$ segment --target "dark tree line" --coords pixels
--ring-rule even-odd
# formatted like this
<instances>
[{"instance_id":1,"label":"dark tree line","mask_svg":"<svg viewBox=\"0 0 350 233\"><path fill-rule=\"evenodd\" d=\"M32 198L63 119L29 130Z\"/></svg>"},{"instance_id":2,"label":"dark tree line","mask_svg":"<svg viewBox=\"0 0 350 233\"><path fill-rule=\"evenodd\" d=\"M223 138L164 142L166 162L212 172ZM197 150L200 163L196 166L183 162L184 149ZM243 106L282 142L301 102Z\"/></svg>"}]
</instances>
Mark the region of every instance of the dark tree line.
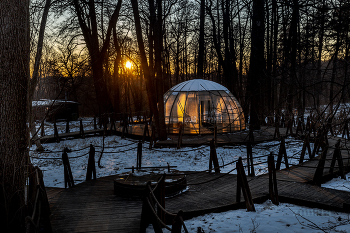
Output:
<instances>
[{"instance_id":1,"label":"dark tree line","mask_svg":"<svg viewBox=\"0 0 350 233\"><path fill-rule=\"evenodd\" d=\"M97 101L100 115L107 112L126 112L128 108L150 110L155 120L157 129L162 138L167 137L159 132L164 131L164 110L162 104L162 97L166 90L177 83L194 78L209 79L223 84L239 99L246 115L258 129L268 116L284 114L291 115L296 112L301 116L306 108L313 108L321 114L320 107L329 103L330 110L339 101L347 102L349 98L348 63L349 32L348 15L349 2L342 0L296 0L290 1L268 0L203 0L199 1L183 0L141 0L128 2L111 0L95 1L60 1L53 10L57 16L65 12L69 17L59 25L58 35L61 41L68 40L68 44L74 43L90 57L87 61L90 68L89 75L93 77ZM128 73L124 66L126 61L131 59L136 65L131 73L135 80L125 77Z\"/></svg>"}]
</instances>

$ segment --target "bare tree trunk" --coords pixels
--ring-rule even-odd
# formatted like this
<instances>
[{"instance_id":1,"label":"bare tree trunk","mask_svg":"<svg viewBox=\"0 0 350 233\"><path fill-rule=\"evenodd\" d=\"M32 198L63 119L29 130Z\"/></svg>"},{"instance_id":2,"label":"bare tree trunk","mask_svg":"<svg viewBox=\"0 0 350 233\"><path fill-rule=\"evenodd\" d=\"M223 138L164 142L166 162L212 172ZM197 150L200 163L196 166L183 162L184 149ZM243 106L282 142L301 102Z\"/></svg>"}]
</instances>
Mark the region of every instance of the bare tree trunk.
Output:
<instances>
[{"instance_id":1,"label":"bare tree trunk","mask_svg":"<svg viewBox=\"0 0 350 233\"><path fill-rule=\"evenodd\" d=\"M294 102L296 94L296 85L295 85L297 77L296 70L297 47L297 39L298 35L297 30L299 22L299 5L298 0L293 0L293 8L291 24L290 34L288 42L289 52L290 50L289 57L290 65L289 78L290 84L288 89L287 104L287 110L289 115L292 116L293 114Z\"/></svg>"},{"instance_id":2,"label":"bare tree trunk","mask_svg":"<svg viewBox=\"0 0 350 233\"><path fill-rule=\"evenodd\" d=\"M162 30L163 21L162 12L163 14L162 5L162 0L157 0L157 16L155 32L155 59L156 79L156 83L157 99L159 115L159 124L158 135L160 140L165 140L168 138L167 137L164 112L163 89L163 83L162 60L163 43L162 37L163 39Z\"/></svg>"},{"instance_id":3,"label":"bare tree trunk","mask_svg":"<svg viewBox=\"0 0 350 233\"><path fill-rule=\"evenodd\" d=\"M265 32L264 21L264 0L253 0L253 18L252 22L251 43L251 52L249 74L248 86L249 94L251 98L250 105L250 126L253 129L260 129L260 119L263 106L261 106L260 101L262 96L261 93L261 84L265 79L264 73L265 73L264 45L264 40L263 40Z\"/></svg>"},{"instance_id":4,"label":"bare tree trunk","mask_svg":"<svg viewBox=\"0 0 350 233\"><path fill-rule=\"evenodd\" d=\"M203 73L204 65L204 34L205 16L205 0L201 0L200 7L200 30L199 41L198 60L198 70L197 74L198 78L202 79L204 77Z\"/></svg>"},{"instance_id":5,"label":"bare tree trunk","mask_svg":"<svg viewBox=\"0 0 350 233\"><path fill-rule=\"evenodd\" d=\"M273 58L272 65L273 69L272 74L272 99L273 103L272 104L271 109L275 109L276 106L279 101L277 93L277 88L275 87L276 83L275 81L277 76L277 54L278 34L278 30L279 18L277 15L277 5L276 0L273 0L272 6L273 22Z\"/></svg>"},{"instance_id":6,"label":"bare tree trunk","mask_svg":"<svg viewBox=\"0 0 350 233\"><path fill-rule=\"evenodd\" d=\"M83 34L91 59L91 65L93 76L96 95L99 106L100 114L106 113L112 110L112 103L109 97L105 79L104 74L103 66L108 47L110 46L110 41L112 30L115 26L118 19L121 6L122 0L118 0L117 5L109 21L105 39L100 47L99 41L97 16L95 6L95 0L82 1L88 9L88 14L84 14L85 12L79 0L74 0L73 2L76 13L78 18L79 24Z\"/></svg>"},{"instance_id":7,"label":"bare tree trunk","mask_svg":"<svg viewBox=\"0 0 350 233\"><path fill-rule=\"evenodd\" d=\"M42 17L39 33L37 48L33 73L29 83L28 102L28 115L29 129L31 133L33 139L37 147L38 152L39 151L43 151L43 148L37 134L34 122L32 104L33 97L34 95L35 89L37 85L39 77L39 68L42 55L42 52L44 36L46 25L48 13L51 5L51 0L46 0Z\"/></svg>"},{"instance_id":8,"label":"bare tree trunk","mask_svg":"<svg viewBox=\"0 0 350 233\"><path fill-rule=\"evenodd\" d=\"M317 67L316 82L320 82L321 83L320 87L319 85L314 85L316 98L316 107L319 108L320 104L320 96L322 92L323 88L323 82L321 72L322 57L324 38L325 23L325 19L326 9L325 2L324 0L321 2L323 2L321 10L321 16L319 28L318 45Z\"/></svg>"},{"instance_id":9,"label":"bare tree trunk","mask_svg":"<svg viewBox=\"0 0 350 233\"><path fill-rule=\"evenodd\" d=\"M120 113L121 110L120 105L120 84L119 69L119 65L121 62L121 49L118 40L116 32L116 28L114 26L113 31L113 40L115 49L117 54L114 63L114 68L113 91L112 98L111 98L114 102L113 107L114 105L114 110L117 114Z\"/></svg>"},{"instance_id":10,"label":"bare tree trunk","mask_svg":"<svg viewBox=\"0 0 350 233\"><path fill-rule=\"evenodd\" d=\"M332 63L333 67L332 72L330 85L329 100L329 114L330 116L333 115L334 96L334 84L336 77L338 66L338 55L341 41L340 40L340 33L338 30L337 34L336 39L335 51L333 57Z\"/></svg>"},{"instance_id":11,"label":"bare tree trunk","mask_svg":"<svg viewBox=\"0 0 350 233\"><path fill-rule=\"evenodd\" d=\"M28 163L27 137L28 137L26 124L27 116L27 95L29 75L30 38L29 35L29 0L1 0L0 5L0 98L0 173L0 224L2 232L24 232L24 222L25 208L24 204L25 168Z\"/></svg>"},{"instance_id":12,"label":"bare tree trunk","mask_svg":"<svg viewBox=\"0 0 350 233\"><path fill-rule=\"evenodd\" d=\"M154 119L157 130L159 133L165 132L166 134L165 123L160 123L160 119L164 119L164 111L160 112L157 107L157 92L154 86L153 82L154 76L151 76L150 69L148 65L142 34L141 24L140 19L137 0L131 0L133 10L136 32L136 33L141 60L141 66L145 77L146 83L147 94L151 110L154 115ZM158 116L163 113L163 117ZM164 129L160 128L160 127L164 125ZM163 101L159 102L163 104Z\"/></svg>"}]
</instances>

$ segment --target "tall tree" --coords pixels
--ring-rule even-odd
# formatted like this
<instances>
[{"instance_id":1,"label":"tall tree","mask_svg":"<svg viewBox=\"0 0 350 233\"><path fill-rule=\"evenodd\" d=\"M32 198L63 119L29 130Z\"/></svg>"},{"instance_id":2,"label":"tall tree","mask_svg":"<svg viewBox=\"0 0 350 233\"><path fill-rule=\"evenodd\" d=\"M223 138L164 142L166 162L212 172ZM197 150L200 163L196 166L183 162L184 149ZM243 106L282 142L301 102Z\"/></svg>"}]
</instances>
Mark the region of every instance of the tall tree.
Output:
<instances>
[{"instance_id":1,"label":"tall tree","mask_svg":"<svg viewBox=\"0 0 350 233\"><path fill-rule=\"evenodd\" d=\"M251 42L251 46L250 63L248 81L248 91L250 99L250 126L254 129L260 129L260 121L259 116L262 117L261 115L263 106L260 102L262 96L262 92L261 88L264 86L265 76L265 70L264 47L264 40L262 39L265 35L264 18L265 17L264 12L264 0L253 0L253 14L252 21Z\"/></svg>"},{"instance_id":2,"label":"tall tree","mask_svg":"<svg viewBox=\"0 0 350 233\"><path fill-rule=\"evenodd\" d=\"M2 0L0 3L0 139L0 224L2 232L24 232L24 217L25 211L24 204L25 169L28 159L26 123L27 117L27 95L29 75L30 39L29 34L29 0Z\"/></svg>"},{"instance_id":3,"label":"tall tree","mask_svg":"<svg viewBox=\"0 0 350 233\"><path fill-rule=\"evenodd\" d=\"M40 25L39 34L36 53L33 73L31 78L29 82L28 103L28 115L29 129L36 144L38 150L42 152L43 148L39 139L37 135L36 129L34 124L34 120L32 112L32 102L35 90L36 87L39 79L39 70L42 54L43 44L46 25L48 15L51 3L51 0L46 0Z\"/></svg>"},{"instance_id":4,"label":"tall tree","mask_svg":"<svg viewBox=\"0 0 350 233\"><path fill-rule=\"evenodd\" d=\"M197 77L202 79L204 75L203 76L204 62L204 36L205 14L205 0L201 0L200 5L200 24L199 41L198 60L198 68Z\"/></svg>"},{"instance_id":5,"label":"tall tree","mask_svg":"<svg viewBox=\"0 0 350 233\"><path fill-rule=\"evenodd\" d=\"M119 0L109 21L107 30L105 35L103 33L102 39L104 39L101 46L100 43L100 38L98 28L98 23L95 0L91 0L85 1L74 0L74 6L81 30L83 34L84 38L91 60L91 65L93 76L96 95L99 106L99 110L100 114L106 113L112 110L112 103L108 94L104 72L103 66L106 58L107 50L110 45L112 30L115 26L119 16L122 0Z\"/></svg>"},{"instance_id":6,"label":"tall tree","mask_svg":"<svg viewBox=\"0 0 350 233\"><path fill-rule=\"evenodd\" d=\"M225 0L221 0L221 6L223 22L222 25L224 48L224 54L222 54L221 43L220 22L219 2L218 0L216 5L217 11L217 23L215 19L212 8L213 8L213 1L209 0L209 3L206 7L207 14L210 18L212 26L212 36L214 47L216 51L219 64L219 72L222 66L224 81L223 81L231 92L236 96L238 74L236 66L236 58L234 42L233 35L233 29L231 23L230 17L231 7L231 1Z\"/></svg>"},{"instance_id":7,"label":"tall tree","mask_svg":"<svg viewBox=\"0 0 350 233\"><path fill-rule=\"evenodd\" d=\"M142 33L141 24L137 0L131 0L133 10L136 33L138 45L140 53L141 62L141 66L144 74L146 85L147 94L149 102L150 108L154 115L154 121L160 140L166 140L166 131L164 113L163 98L159 99L159 102L157 102L157 93L159 96L159 89L157 92L154 82L154 78L155 80L153 69L151 63L153 64L153 60L154 59L150 58L150 66L147 60L143 38ZM155 37L160 36L158 30L158 29L153 28L151 29L157 31ZM154 9L151 10L151 17L154 17ZM152 0L150 0L150 4L151 8L155 5L153 4ZM157 23L155 22L153 27L157 27ZM161 20L161 11L158 14ZM159 84L156 88L160 88ZM160 73L161 71L156 70ZM161 46L160 44L156 46ZM156 55L157 57L160 55Z\"/></svg>"}]
</instances>

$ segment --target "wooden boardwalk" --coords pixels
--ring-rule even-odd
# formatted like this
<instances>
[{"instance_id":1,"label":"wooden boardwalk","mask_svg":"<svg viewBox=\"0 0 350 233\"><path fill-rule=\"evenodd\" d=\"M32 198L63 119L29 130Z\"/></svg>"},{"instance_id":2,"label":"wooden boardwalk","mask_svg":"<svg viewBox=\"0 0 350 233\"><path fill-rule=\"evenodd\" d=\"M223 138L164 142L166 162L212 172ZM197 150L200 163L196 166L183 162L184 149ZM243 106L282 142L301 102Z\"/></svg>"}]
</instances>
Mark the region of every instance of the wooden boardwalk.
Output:
<instances>
[{"instance_id":1,"label":"wooden boardwalk","mask_svg":"<svg viewBox=\"0 0 350 233\"><path fill-rule=\"evenodd\" d=\"M140 199L131 199L119 197L113 194L113 181L115 176L101 177L94 181L90 181L79 184L70 189L47 188L48 196L52 213L51 223L54 232L138 232L140 222L142 203ZM232 209L244 208L243 196L240 203L236 203L236 174L222 174L194 172L187 174L188 190L180 195L166 199L165 208L174 213L181 209L183 210L185 219L211 212L219 212ZM279 201L345 212L350 212L346 204L350 204L350 193L346 192L324 188L311 184L319 157L304 163L300 166L294 166L287 170L277 171ZM268 199L268 174L256 177L247 177L254 203L262 202ZM350 166L348 153L343 150L344 166ZM325 169L324 177L329 177L328 169ZM330 161L326 161L325 167L329 167ZM334 145L335 141L331 139L329 144ZM329 150L328 160L332 155Z\"/></svg>"},{"instance_id":2,"label":"wooden boardwalk","mask_svg":"<svg viewBox=\"0 0 350 233\"><path fill-rule=\"evenodd\" d=\"M47 188L47 192L52 214L51 223L54 232L128 232L133 233L138 232L141 215L141 210L142 204L141 200L134 200L115 196L113 190L113 176L109 176L92 181L81 183L70 189Z\"/></svg>"}]
</instances>

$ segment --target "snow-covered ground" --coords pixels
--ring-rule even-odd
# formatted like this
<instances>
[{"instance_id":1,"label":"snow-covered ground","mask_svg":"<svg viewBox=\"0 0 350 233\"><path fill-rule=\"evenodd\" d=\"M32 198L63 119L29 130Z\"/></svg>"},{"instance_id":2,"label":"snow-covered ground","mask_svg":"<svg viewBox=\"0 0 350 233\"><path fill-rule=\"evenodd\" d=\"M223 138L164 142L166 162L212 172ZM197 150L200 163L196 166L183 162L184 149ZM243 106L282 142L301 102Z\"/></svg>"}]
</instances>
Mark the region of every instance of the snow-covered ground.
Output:
<instances>
[{"instance_id":1,"label":"snow-covered ground","mask_svg":"<svg viewBox=\"0 0 350 233\"><path fill-rule=\"evenodd\" d=\"M199 227L203 229L205 233L212 232L330 232L350 232L350 222L348 214L340 213L318 209L312 209L284 203L276 206L268 201L262 204L255 204L256 212L248 212L244 210L239 210L210 214L194 218L185 222L190 232L197 232ZM109 136L104 138L100 137L93 137L82 139L65 140L58 143L43 144L46 153L38 153L34 144L30 149L30 155L33 164L39 166L44 172L44 181L46 186L64 188L63 176L62 151L66 147L73 151L68 154L75 183L84 182L85 178L90 144L95 145L96 153L95 157L97 177L105 176L129 172L128 167L136 166L137 140L122 139L118 136ZM189 170L202 171L208 169L209 147L203 146L196 148L182 148L178 150L173 148L166 148L149 150L147 142L143 145L142 160L142 166L164 166L168 163L172 166L177 166L176 170ZM216 148L220 165L227 164L238 159L241 155L244 160L246 156L246 146L233 146ZM278 154L279 141L257 144L253 149L253 156L257 157L271 153ZM289 164L296 164L298 160L297 154L301 152L302 142L291 138L286 139L287 154L291 157L297 156L289 159ZM323 185L325 187L350 191L350 181L337 178ZM255 166L255 173L259 175L267 172L265 157L254 159L254 163L263 163ZM235 168L235 162L221 169L222 172L228 172ZM101 153L103 143L105 148L101 161L101 169L96 165ZM53 130L48 123L48 131ZM152 232L152 226L147 231ZM284 164L280 167L284 169Z\"/></svg>"},{"instance_id":2,"label":"snow-covered ground","mask_svg":"<svg viewBox=\"0 0 350 233\"><path fill-rule=\"evenodd\" d=\"M137 151L137 146L138 140L122 139L118 136L109 136L104 138L100 137L91 137L84 139L75 139L62 141L59 143L53 143L43 144L46 153L35 152L37 146L33 145L30 150L30 154L33 163L41 168L44 172L44 181L46 186L51 187L64 187L63 176L63 167L61 157L65 146L72 151L68 155L75 183L79 183L85 180L89 148L91 143L96 149L95 160L97 162L101 154L103 143L105 148L101 160L101 168L96 166L97 177L105 176L129 172L131 169L125 169L136 165ZM168 162L170 166L177 166L176 169L183 171L203 171L208 169L209 153L209 146L203 146L196 148L182 148L178 150L173 148L152 149L148 150L148 143L143 144L142 159L142 167L155 166L167 166ZM236 161L239 157L246 158L246 146L233 146L231 147L217 148L217 154L220 165L229 164L221 169L222 172L229 172L235 168L236 164L231 162ZM259 175L267 172L266 157L259 156L268 155L272 152L277 155L279 147L279 142L275 141L273 142L262 143L253 147L253 157L260 157L254 159L255 167L255 174ZM302 142L289 137L286 141L287 152L288 156L292 157L301 152ZM299 161L297 157L289 159L289 164L295 164ZM282 163L281 168L286 167ZM235 169L232 173L236 173Z\"/></svg>"},{"instance_id":3,"label":"snow-covered ground","mask_svg":"<svg viewBox=\"0 0 350 233\"><path fill-rule=\"evenodd\" d=\"M212 233L216 232L221 233L242 232L261 233L292 233L337 232L350 232L350 219L349 214L327 211L320 209L303 207L294 205L293 204L283 203L277 206L268 201L262 204L255 204L256 212L248 212L244 209L228 211L221 213L213 213L191 219L184 222L189 232L199 232ZM146 232L149 233L154 232L152 226L149 226ZM163 232L168 233L169 231L164 228ZM201 228L201 232L198 228Z\"/></svg>"},{"instance_id":4,"label":"snow-covered ground","mask_svg":"<svg viewBox=\"0 0 350 233\"><path fill-rule=\"evenodd\" d=\"M346 180L342 179L340 178L342 177L335 178L330 181L327 182L321 185L321 187L334 189L346 191L350 192L350 174L349 172L346 176Z\"/></svg>"}]
</instances>

